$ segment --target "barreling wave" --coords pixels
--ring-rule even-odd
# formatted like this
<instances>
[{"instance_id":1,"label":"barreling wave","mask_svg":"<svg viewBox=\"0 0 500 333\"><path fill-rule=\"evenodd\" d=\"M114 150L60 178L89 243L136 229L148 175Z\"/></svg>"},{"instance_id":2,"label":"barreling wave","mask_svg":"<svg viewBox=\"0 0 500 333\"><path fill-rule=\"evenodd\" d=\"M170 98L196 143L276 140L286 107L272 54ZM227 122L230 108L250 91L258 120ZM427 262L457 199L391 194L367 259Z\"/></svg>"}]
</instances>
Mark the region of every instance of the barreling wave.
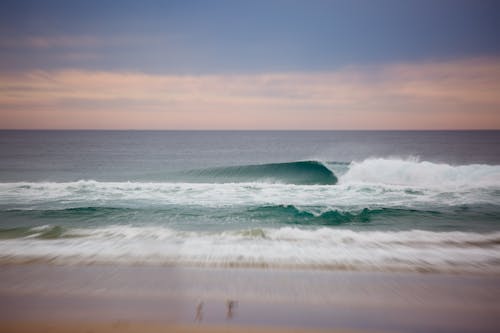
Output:
<instances>
[{"instance_id":1,"label":"barreling wave","mask_svg":"<svg viewBox=\"0 0 500 333\"><path fill-rule=\"evenodd\" d=\"M479 188L482 187L500 187L500 166L480 164L460 165L441 164L424 161L419 161L417 158L397 159L371 158L358 162L352 162L347 171L340 179L341 184L365 183L391 185L413 186L423 188L446 188L451 189L459 187Z\"/></svg>"},{"instance_id":2,"label":"barreling wave","mask_svg":"<svg viewBox=\"0 0 500 333\"><path fill-rule=\"evenodd\" d=\"M337 184L337 178L333 172L323 164L317 161L296 161L298 162L264 164L221 167L195 170L190 170L182 173L183 179L191 181L212 182L218 183L237 182L265 182L304 185L310 185L314 184L325 185Z\"/></svg>"},{"instance_id":3,"label":"barreling wave","mask_svg":"<svg viewBox=\"0 0 500 333\"><path fill-rule=\"evenodd\" d=\"M275 229L263 228L216 232L182 231L161 227L108 226L95 229L77 228L64 229L59 238L32 236L19 239L3 240L0 244L0 262L40 261L59 263L102 263L196 265L207 266L297 267L302 268L395 271L415 271L500 273L500 231L486 234L466 232L436 232L416 230L396 232L368 231L359 232L327 228L307 229L284 227ZM54 230L57 226L46 226L31 231L34 236L40 234L45 230Z\"/></svg>"}]
</instances>

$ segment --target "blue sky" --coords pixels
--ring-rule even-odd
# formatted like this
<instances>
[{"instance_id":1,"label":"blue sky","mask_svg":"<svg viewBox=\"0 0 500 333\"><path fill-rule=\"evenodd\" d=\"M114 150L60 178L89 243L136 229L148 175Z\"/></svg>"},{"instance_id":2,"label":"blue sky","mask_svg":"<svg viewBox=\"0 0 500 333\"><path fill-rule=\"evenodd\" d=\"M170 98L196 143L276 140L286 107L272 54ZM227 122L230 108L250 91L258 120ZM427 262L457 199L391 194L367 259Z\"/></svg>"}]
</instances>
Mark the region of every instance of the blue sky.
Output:
<instances>
[{"instance_id":1,"label":"blue sky","mask_svg":"<svg viewBox=\"0 0 500 333\"><path fill-rule=\"evenodd\" d=\"M5 1L0 2L0 128L95 129L500 129L500 1L424 0L276 1L108 1Z\"/></svg>"},{"instance_id":2,"label":"blue sky","mask_svg":"<svg viewBox=\"0 0 500 333\"><path fill-rule=\"evenodd\" d=\"M329 70L352 64L375 64L395 62L498 55L500 51L500 1L399 1L291 1L3 1L0 5L0 70L52 69L65 67L104 70L129 70L153 73L200 73ZM46 46L28 44L35 38L52 39L53 43ZM67 41L73 38L75 43L56 42L58 38Z\"/></svg>"}]
</instances>

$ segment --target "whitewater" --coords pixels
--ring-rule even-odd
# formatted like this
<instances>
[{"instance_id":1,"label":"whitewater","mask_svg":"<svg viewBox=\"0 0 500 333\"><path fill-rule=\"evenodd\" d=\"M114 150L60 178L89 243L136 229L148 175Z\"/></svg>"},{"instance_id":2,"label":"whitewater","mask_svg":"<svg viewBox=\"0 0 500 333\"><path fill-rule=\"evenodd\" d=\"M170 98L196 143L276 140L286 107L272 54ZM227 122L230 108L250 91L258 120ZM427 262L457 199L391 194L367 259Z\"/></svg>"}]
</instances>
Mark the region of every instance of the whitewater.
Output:
<instances>
[{"instance_id":1,"label":"whitewater","mask_svg":"<svg viewBox=\"0 0 500 333\"><path fill-rule=\"evenodd\" d=\"M410 158L369 158L353 162L301 161L192 169L166 173L164 181L112 181L82 180L66 182L0 182L0 213L3 223L0 233L0 260L4 262L30 262L35 261L74 264L104 263L250 267L291 267L307 269L329 269L500 273L500 166L484 164L454 165Z\"/></svg>"}]
</instances>

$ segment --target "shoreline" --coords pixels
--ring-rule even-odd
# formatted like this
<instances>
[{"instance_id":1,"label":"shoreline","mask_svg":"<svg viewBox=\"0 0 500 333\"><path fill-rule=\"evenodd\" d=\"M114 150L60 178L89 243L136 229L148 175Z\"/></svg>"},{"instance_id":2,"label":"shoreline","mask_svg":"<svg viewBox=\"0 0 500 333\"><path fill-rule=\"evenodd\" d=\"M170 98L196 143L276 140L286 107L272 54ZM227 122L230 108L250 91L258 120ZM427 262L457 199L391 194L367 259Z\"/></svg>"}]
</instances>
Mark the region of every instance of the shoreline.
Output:
<instances>
[{"instance_id":1,"label":"shoreline","mask_svg":"<svg viewBox=\"0 0 500 333\"><path fill-rule=\"evenodd\" d=\"M332 330L417 332L428 331L451 332L495 332L500 314L500 282L497 276L435 274L384 272L283 270L240 268L208 268L148 266L11 264L0 266L0 328L15 327L17 322L58 324L85 322L98 326L88 328L100 332L108 332L99 326L117 322L126 322L132 325L154 325L192 328L197 318L197 308L202 301L202 327L236 327L236 331L245 328L266 329L270 327L304 330ZM228 317L227 301L235 301L234 312Z\"/></svg>"},{"instance_id":2,"label":"shoreline","mask_svg":"<svg viewBox=\"0 0 500 333\"><path fill-rule=\"evenodd\" d=\"M149 262L145 262L142 260L133 261L101 260L81 260L73 262L69 259L31 258L18 258L14 259L10 258L3 260L0 256L0 268L12 266L20 266L41 265L59 267L89 267L98 266L127 267L161 267L167 269L194 269L223 270L225 269L248 270L306 271L313 272L348 272L371 273L406 274L420 274L462 276L482 276L486 277L497 276L500 274L500 270L492 269L488 270L481 267L480 269L454 269L423 267L411 267L407 268L399 266L356 265L340 264L303 264L238 262L234 261L228 262L212 262L208 263L201 261L169 261L159 262L155 261Z\"/></svg>"}]
</instances>

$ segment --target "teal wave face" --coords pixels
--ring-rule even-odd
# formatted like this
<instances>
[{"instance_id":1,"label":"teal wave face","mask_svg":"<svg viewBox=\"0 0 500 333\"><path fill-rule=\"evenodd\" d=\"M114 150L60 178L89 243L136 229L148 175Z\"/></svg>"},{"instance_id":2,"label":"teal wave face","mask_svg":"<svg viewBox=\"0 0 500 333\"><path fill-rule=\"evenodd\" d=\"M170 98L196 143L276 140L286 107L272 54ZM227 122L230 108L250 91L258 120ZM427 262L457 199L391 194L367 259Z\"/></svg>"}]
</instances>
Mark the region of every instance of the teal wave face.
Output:
<instances>
[{"instance_id":1,"label":"teal wave face","mask_svg":"<svg viewBox=\"0 0 500 333\"><path fill-rule=\"evenodd\" d=\"M315 227L322 226L336 228L344 228L358 230L382 230L387 231L412 230L417 229L439 231L451 231L458 230L463 231L486 232L493 230L500 230L500 207L495 205L483 205L436 207L430 207L426 209L414 209L406 207L385 207L338 209L326 209L322 207L302 207L291 205L268 205L251 207L244 211L236 213L238 218L249 221L262 221L262 226L276 226L291 225L299 227Z\"/></svg>"},{"instance_id":2,"label":"teal wave face","mask_svg":"<svg viewBox=\"0 0 500 333\"><path fill-rule=\"evenodd\" d=\"M300 161L296 162L263 164L259 165L249 165L202 169L198 170L192 170L182 173L183 176L192 181L215 182L256 182L260 181L302 185L329 185L336 184L338 180L334 173L324 165L317 161Z\"/></svg>"},{"instance_id":3,"label":"teal wave face","mask_svg":"<svg viewBox=\"0 0 500 333\"><path fill-rule=\"evenodd\" d=\"M314 214L306 210L302 210L292 205L279 205L277 206L264 206L249 210L249 214L258 218L267 219L276 218L287 224L304 225L322 225L331 226L354 223L363 223L372 222L377 220L381 220L417 218L434 218L440 215L440 212L430 211L423 211L411 209L386 208L372 209L365 208L358 211L327 210L318 214Z\"/></svg>"},{"instance_id":4,"label":"teal wave face","mask_svg":"<svg viewBox=\"0 0 500 333\"><path fill-rule=\"evenodd\" d=\"M493 230L500 230L500 207L489 205L438 207L420 209L380 207L351 209L331 208L312 206L308 207L289 205L262 205L219 207L185 206L172 205L168 207L156 208L98 207L88 207L41 210L8 210L0 211L0 218L2 225L0 238L15 238L32 237L30 233L25 233L29 228L56 225L66 228L96 228L108 225L157 226L168 226L178 230L197 231L217 231L290 226L309 228L321 226L362 230L411 230L415 229L439 231L463 231L486 232ZM59 230L45 231L48 238L57 238ZM39 233L36 228L32 233Z\"/></svg>"},{"instance_id":5,"label":"teal wave face","mask_svg":"<svg viewBox=\"0 0 500 333\"><path fill-rule=\"evenodd\" d=\"M407 230L416 228L434 230L467 230L471 231L500 230L500 207L488 205L437 207L426 209L415 209L404 207L389 207L338 209L326 209L322 207L301 207L293 205L262 205L226 211L227 217L242 221L262 221L263 226L273 225L278 226L286 225L305 226L341 226L358 228L370 227L379 228L383 230ZM218 212L220 217L224 212L220 210Z\"/></svg>"}]
</instances>

